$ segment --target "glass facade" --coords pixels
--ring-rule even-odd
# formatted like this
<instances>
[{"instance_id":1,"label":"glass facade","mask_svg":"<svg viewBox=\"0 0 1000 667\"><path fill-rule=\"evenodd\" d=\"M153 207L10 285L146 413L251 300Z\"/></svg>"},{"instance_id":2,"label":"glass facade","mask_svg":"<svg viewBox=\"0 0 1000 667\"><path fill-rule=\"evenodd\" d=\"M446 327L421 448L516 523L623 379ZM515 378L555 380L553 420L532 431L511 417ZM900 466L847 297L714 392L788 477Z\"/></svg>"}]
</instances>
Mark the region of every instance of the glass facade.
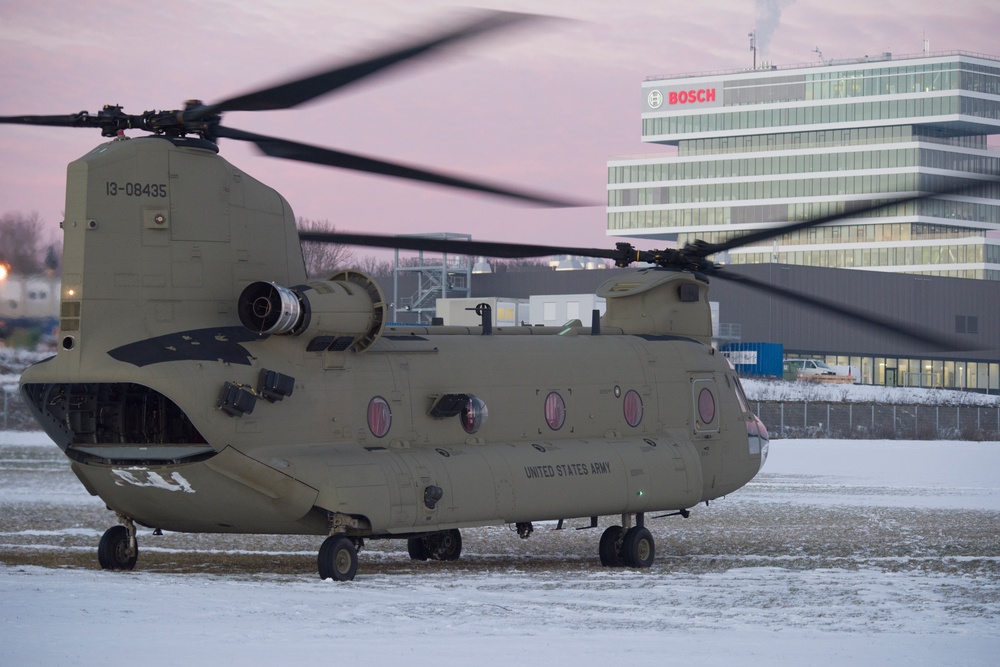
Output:
<instances>
[{"instance_id":1,"label":"glass facade","mask_svg":"<svg viewBox=\"0 0 1000 667\"><path fill-rule=\"evenodd\" d=\"M851 366L859 370L862 384L871 384L893 386L972 390L991 394L1000 393L1000 363L938 359L922 359L898 357L850 356L803 352L795 353L789 352L786 358L818 358L830 365Z\"/></svg>"},{"instance_id":2,"label":"glass facade","mask_svg":"<svg viewBox=\"0 0 1000 667\"><path fill-rule=\"evenodd\" d=\"M643 82L643 141L677 147L668 154L608 162L608 235L675 241L681 245L694 240L718 241L762 227L839 214L843 218L754 246L734 249L726 260L733 263L785 263L1000 280L1000 187L989 177L1000 173L1000 153L987 149L987 135L1000 133L1000 58L958 53L894 59L888 53L877 59L781 70L771 69L692 77L660 77ZM952 194L894 204L891 199L944 190Z\"/></svg>"},{"instance_id":3,"label":"glass facade","mask_svg":"<svg viewBox=\"0 0 1000 667\"><path fill-rule=\"evenodd\" d=\"M735 132L741 134L766 131L771 128L796 126L807 130L810 126L855 122L868 122L886 125L902 122L931 122L944 116L957 114L972 115L973 109L986 118L996 118L996 109L981 110L979 105L953 94L922 99L904 99L885 101L857 101L837 104L813 105L783 105L779 108L748 110L742 107L723 112L643 119L643 135L651 137L658 135L673 136L705 132Z\"/></svg>"}]
</instances>

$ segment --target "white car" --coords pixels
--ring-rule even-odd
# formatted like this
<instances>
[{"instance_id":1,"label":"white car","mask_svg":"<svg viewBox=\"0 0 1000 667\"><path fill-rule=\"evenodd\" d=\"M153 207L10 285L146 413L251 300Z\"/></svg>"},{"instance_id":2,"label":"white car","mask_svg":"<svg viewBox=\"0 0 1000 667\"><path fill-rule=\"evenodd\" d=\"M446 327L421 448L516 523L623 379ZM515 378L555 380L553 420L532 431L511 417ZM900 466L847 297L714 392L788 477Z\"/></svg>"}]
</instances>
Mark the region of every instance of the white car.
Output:
<instances>
[{"instance_id":1,"label":"white car","mask_svg":"<svg viewBox=\"0 0 1000 667\"><path fill-rule=\"evenodd\" d=\"M789 359L784 362L784 373L786 377L825 375L839 375L836 371L824 362L818 359Z\"/></svg>"}]
</instances>

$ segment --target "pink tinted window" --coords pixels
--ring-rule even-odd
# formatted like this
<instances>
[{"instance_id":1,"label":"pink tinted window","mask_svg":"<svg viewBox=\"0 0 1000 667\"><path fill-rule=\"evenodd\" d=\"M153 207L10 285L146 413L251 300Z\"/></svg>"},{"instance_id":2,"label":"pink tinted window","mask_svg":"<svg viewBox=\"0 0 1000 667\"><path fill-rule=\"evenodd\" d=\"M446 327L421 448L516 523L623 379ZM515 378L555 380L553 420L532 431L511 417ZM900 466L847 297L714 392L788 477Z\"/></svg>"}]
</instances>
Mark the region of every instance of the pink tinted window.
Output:
<instances>
[{"instance_id":1,"label":"pink tinted window","mask_svg":"<svg viewBox=\"0 0 1000 667\"><path fill-rule=\"evenodd\" d=\"M698 410L699 416L703 425L711 424L715 420L716 408L715 399L711 391L706 388L702 388L699 394L698 401Z\"/></svg>"},{"instance_id":2,"label":"pink tinted window","mask_svg":"<svg viewBox=\"0 0 1000 667\"><path fill-rule=\"evenodd\" d=\"M389 431L391 424L391 410L386 400L380 397L375 397L369 402L367 413L368 425L373 435L380 438L385 436Z\"/></svg>"},{"instance_id":3,"label":"pink tinted window","mask_svg":"<svg viewBox=\"0 0 1000 667\"><path fill-rule=\"evenodd\" d=\"M464 430L468 433L472 434L477 432L485 422L488 416L488 410L484 402L480 399L474 396L469 398L466 405L461 414L462 423Z\"/></svg>"},{"instance_id":4,"label":"pink tinted window","mask_svg":"<svg viewBox=\"0 0 1000 667\"><path fill-rule=\"evenodd\" d=\"M564 400L557 392L550 392L546 398L545 403L545 416L548 426L553 430L558 430L564 425L566 416L566 409Z\"/></svg>"},{"instance_id":5,"label":"pink tinted window","mask_svg":"<svg viewBox=\"0 0 1000 667\"><path fill-rule=\"evenodd\" d=\"M627 423L632 427L637 427L642 420L643 412L643 404L640 395L634 390L629 390L626 394L624 400L624 415Z\"/></svg>"}]
</instances>

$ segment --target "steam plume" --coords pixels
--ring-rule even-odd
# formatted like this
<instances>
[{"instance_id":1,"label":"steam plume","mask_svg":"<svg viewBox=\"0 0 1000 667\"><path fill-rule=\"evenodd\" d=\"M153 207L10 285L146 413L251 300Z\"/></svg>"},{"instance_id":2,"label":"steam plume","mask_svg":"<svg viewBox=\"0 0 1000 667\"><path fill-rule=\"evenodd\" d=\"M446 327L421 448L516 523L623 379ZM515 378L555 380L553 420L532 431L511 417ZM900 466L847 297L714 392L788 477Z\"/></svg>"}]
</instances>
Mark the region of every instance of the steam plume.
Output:
<instances>
[{"instance_id":1,"label":"steam plume","mask_svg":"<svg viewBox=\"0 0 1000 667\"><path fill-rule=\"evenodd\" d=\"M758 54L762 57L766 56L771 38L779 24L782 9L795 0L755 0L756 14L756 43Z\"/></svg>"}]
</instances>

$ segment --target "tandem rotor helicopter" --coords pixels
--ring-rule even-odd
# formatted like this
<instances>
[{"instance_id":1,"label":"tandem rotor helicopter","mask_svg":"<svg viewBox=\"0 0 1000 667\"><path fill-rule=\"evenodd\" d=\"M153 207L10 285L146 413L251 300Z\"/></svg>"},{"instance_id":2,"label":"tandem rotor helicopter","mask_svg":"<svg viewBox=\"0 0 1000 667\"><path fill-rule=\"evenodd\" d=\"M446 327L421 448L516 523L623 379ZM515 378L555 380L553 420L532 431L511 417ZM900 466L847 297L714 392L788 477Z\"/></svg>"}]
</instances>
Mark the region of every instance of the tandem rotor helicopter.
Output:
<instances>
[{"instance_id":1,"label":"tandem rotor helicopter","mask_svg":"<svg viewBox=\"0 0 1000 667\"><path fill-rule=\"evenodd\" d=\"M131 570L138 559L137 525L178 532L317 535L325 538L318 552L318 573L323 579L352 580L366 539L406 539L412 559L457 560L463 527L511 524L526 538L538 521L622 517L598 539L598 556L604 566L649 567L656 553L646 516L688 516L692 507L734 492L754 478L768 456L768 430L750 410L735 371L712 346L708 278L730 279L783 294L784 290L724 272L708 256L834 218L761 231L720 244L697 243L678 250L638 250L623 242L612 250L298 232L288 201L220 156L217 139L248 141L270 156L380 174L558 206L565 201L409 166L233 129L220 123L223 112L288 109L447 44L524 21L522 14L491 13L450 31L378 56L212 104L191 101L183 109L128 115L117 105L66 116L0 116L0 123L96 128L111 139L68 166L59 352L23 372L20 391L40 425L64 452L85 489L103 500L119 521L100 540L97 559L104 569ZM641 261L652 267L617 273L597 292L607 300L606 315L562 327L514 327L388 326L386 298L374 280L359 271L342 270L325 280L307 281L300 244L304 241L411 248L506 258L572 253L613 259L620 268ZM822 304L859 321L900 329L846 308ZM150 135L124 140L124 130L144 130Z\"/></svg>"}]
</instances>

